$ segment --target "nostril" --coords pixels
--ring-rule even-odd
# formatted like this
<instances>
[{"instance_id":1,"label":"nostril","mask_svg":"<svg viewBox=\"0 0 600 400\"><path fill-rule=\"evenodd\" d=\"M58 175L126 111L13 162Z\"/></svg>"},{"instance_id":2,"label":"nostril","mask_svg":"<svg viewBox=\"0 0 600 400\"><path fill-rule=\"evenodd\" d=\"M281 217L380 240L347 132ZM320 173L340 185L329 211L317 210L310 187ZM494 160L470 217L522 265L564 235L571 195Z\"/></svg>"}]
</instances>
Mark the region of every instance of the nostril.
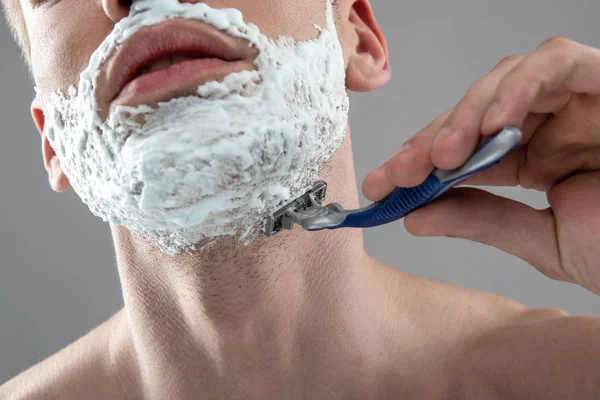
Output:
<instances>
[{"instance_id":1,"label":"nostril","mask_svg":"<svg viewBox=\"0 0 600 400\"><path fill-rule=\"evenodd\" d=\"M133 2L133 0L102 0L102 2L105 13L113 22L117 23L128 15Z\"/></svg>"}]
</instances>

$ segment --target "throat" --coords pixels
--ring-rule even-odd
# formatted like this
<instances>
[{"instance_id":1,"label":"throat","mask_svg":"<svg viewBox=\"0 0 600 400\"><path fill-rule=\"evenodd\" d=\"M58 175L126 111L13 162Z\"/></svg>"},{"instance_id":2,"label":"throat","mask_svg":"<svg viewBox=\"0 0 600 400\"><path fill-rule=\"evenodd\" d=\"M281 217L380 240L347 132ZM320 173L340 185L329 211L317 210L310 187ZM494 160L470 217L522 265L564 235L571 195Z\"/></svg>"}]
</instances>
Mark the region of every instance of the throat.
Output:
<instances>
[{"instance_id":1,"label":"throat","mask_svg":"<svg viewBox=\"0 0 600 400\"><path fill-rule=\"evenodd\" d=\"M125 295L136 299L132 303L144 309L143 313L154 313L160 311L171 316L176 315L196 332L201 332L207 325L220 332L237 333L242 329L263 324L285 324L309 310L316 317L323 309L323 303L332 308L340 296L340 307L348 299L337 290L347 284L358 287L348 288L348 293L355 293L363 283L365 254L362 248L362 234L359 230L315 233L296 230L279 234L277 238L262 238L247 246L240 246L235 238L225 238L201 254L183 254L167 257L144 242L133 245L129 240L130 233L121 227L114 227L117 247L128 247L127 251L117 250L119 268ZM156 316L160 319L168 316Z\"/></svg>"},{"instance_id":2,"label":"throat","mask_svg":"<svg viewBox=\"0 0 600 400\"><path fill-rule=\"evenodd\" d=\"M146 379L152 393L162 390L168 382L176 382L187 390L198 390L211 387L225 398L242 397L244 388L261 381L271 391L267 383L321 369L320 376L342 381L341 374L349 371L342 365L363 365L365 360L357 364L356 359L375 353L369 338L375 338L377 326L370 321L374 314L366 277L359 231L336 232L325 237L314 233L293 231L282 235L277 243L256 243L248 247L228 251L218 247L201 256L178 256L178 263L168 262L154 263L152 250L137 247L139 252L120 252L119 266L131 332L144 365L150 366L152 379ZM180 371L201 371L192 377L183 375ZM142 256L148 256L143 266L133 260ZM263 398L277 398L273 392L267 392ZM325 382L314 382L315 388Z\"/></svg>"}]
</instances>

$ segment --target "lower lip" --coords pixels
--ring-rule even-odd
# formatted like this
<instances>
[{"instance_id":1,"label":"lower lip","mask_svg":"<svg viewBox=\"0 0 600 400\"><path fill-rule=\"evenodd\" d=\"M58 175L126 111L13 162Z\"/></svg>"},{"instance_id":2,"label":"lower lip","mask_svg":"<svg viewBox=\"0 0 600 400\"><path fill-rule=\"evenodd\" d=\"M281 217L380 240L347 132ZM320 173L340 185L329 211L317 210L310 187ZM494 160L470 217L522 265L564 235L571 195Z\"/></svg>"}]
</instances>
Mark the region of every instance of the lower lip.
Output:
<instances>
[{"instance_id":1,"label":"lower lip","mask_svg":"<svg viewBox=\"0 0 600 400\"><path fill-rule=\"evenodd\" d=\"M204 59L188 60L172 65L167 68L147 73L136 78L126 85L112 102L111 107L120 105L133 107L145 104L154 104L174 98L190 92L191 89L212 81L220 81L230 73L253 69L246 61L226 61L218 59L206 58Z\"/></svg>"}]
</instances>

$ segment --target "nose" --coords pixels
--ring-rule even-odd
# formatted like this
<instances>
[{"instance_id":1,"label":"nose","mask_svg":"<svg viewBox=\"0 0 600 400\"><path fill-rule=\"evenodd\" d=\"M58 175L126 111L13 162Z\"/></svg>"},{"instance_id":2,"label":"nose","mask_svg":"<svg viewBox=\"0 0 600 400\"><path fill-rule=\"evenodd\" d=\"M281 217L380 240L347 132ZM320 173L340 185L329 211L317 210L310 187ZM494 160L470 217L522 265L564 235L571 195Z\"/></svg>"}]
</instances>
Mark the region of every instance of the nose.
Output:
<instances>
[{"instance_id":1,"label":"nose","mask_svg":"<svg viewBox=\"0 0 600 400\"><path fill-rule=\"evenodd\" d=\"M102 4L106 15L115 23L119 22L123 18L129 15L130 8L133 0L102 0Z\"/></svg>"}]
</instances>

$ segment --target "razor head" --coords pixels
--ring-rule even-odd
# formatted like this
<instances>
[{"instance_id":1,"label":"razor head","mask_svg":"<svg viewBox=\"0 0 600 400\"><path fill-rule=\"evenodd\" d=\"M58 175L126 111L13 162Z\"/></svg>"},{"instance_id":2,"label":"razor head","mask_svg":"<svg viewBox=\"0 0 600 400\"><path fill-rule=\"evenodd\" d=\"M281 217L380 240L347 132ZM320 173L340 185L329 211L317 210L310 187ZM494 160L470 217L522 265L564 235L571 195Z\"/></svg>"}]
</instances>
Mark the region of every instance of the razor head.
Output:
<instances>
[{"instance_id":1,"label":"razor head","mask_svg":"<svg viewBox=\"0 0 600 400\"><path fill-rule=\"evenodd\" d=\"M283 230L291 230L295 222L294 214L305 211L316 206L320 208L326 197L327 183L323 181L318 181L313 187L300 197L282 207L270 216L266 218L265 225L263 230L266 236L273 236Z\"/></svg>"}]
</instances>

